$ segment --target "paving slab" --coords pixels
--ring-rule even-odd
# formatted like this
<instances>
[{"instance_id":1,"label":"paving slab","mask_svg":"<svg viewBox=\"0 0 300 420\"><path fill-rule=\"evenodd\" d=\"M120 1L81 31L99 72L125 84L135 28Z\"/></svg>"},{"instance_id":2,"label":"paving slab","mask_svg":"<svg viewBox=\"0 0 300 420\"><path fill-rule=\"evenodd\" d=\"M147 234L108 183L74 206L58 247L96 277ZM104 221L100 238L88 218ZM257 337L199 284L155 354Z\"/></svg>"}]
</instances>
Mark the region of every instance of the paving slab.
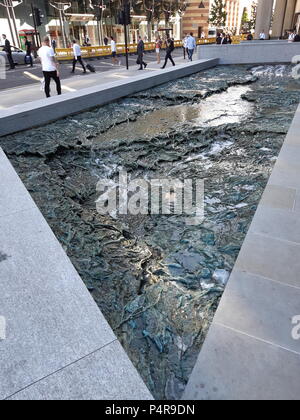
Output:
<instances>
[{"instance_id":1,"label":"paving slab","mask_svg":"<svg viewBox=\"0 0 300 420\"><path fill-rule=\"evenodd\" d=\"M255 275L240 271L236 269L231 276L231 280L225 292L217 313L215 318L215 322L225 325L239 331L243 331L246 334L277 345L300 354L300 342L292 338L292 323L293 317L300 314L300 287L291 287L287 284L284 284Z\"/></svg>"},{"instance_id":2,"label":"paving slab","mask_svg":"<svg viewBox=\"0 0 300 420\"><path fill-rule=\"evenodd\" d=\"M299 400L300 390L299 372L300 368L300 355L285 350L281 348L225 327L214 322L210 330L197 364L187 386L183 399L194 400Z\"/></svg>"},{"instance_id":3,"label":"paving slab","mask_svg":"<svg viewBox=\"0 0 300 420\"><path fill-rule=\"evenodd\" d=\"M147 389L144 385L137 389L137 385L140 381L138 374L132 370L132 366L128 359L123 357L123 349L118 341L114 341L113 343L67 367L34 384L10 398L12 400L117 400L147 400L152 399ZM116 369L116 360L118 360L118 368Z\"/></svg>"},{"instance_id":4,"label":"paving slab","mask_svg":"<svg viewBox=\"0 0 300 420\"><path fill-rule=\"evenodd\" d=\"M235 269L271 279L292 286L300 288L300 245L291 243L262 235L249 233L247 239L244 243L235 265Z\"/></svg>"},{"instance_id":5,"label":"paving slab","mask_svg":"<svg viewBox=\"0 0 300 420\"><path fill-rule=\"evenodd\" d=\"M30 195L23 184L21 183L19 178L12 166L6 157L2 149L0 147L0 186L1 190L0 197L0 218L6 215L12 214L22 210L31 209L35 208L35 204L32 200Z\"/></svg>"},{"instance_id":6,"label":"paving slab","mask_svg":"<svg viewBox=\"0 0 300 420\"><path fill-rule=\"evenodd\" d=\"M285 143L282 149L275 166L273 171L269 180L270 184L281 186L288 188L300 189L300 181L299 177L300 167L300 147L294 144L292 145ZM299 144L300 146L300 137L298 137Z\"/></svg>"},{"instance_id":7,"label":"paving slab","mask_svg":"<svg viewBox=\"0 0 300 420\"><path fill-rule=\"evenodd\" d=\"M296 201L297 191L295 188L287 188L283 186L277 185L269 184L266 188L261 199L260 204L261 205L279 209L294 210Z\"/></svg>"},{"instance_id":8,"label":"paving slab","mask_svg":"<svg viewBox=\"0 0 300 420\"><path fill-rule=\"evenodd\" d=\"M249 230L250 233L257 233L269 236L275 238L295 243L300 244L300 218L298 213L282 209L278 209L264 206L259 206Z\"/></svg>"}]
</instances>

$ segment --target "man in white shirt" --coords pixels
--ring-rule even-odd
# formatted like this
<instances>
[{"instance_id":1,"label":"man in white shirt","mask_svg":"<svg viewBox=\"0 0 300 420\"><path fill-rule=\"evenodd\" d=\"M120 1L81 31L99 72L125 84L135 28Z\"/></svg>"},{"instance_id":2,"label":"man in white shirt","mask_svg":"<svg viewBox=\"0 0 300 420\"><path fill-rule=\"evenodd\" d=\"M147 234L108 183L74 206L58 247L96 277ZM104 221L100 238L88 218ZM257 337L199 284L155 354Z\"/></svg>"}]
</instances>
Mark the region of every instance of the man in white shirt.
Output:
<instances>
[{"instance_id":1,"label":"man in white shirt","mask_svg":"<svg viewBox=\"0 0 300 420\"><path fill-rule=\"evenodd\" d=\"M190 35L187 40L187 44L188 56L190 61L193 61L193 55L197 45L196 42L195 38L193 37L193 33L190 33Z\"/></svg>"},{"instance_id":2,"label":"man in white shirt","mask_svg":"<svg viewBox=\"0 0 300 420\"><path fill-rule=\"evenodd\" d=\"M259 39L262 40L266 40L266 35L264 31L263 30L260 34Z\"/></svg>"},{"instance_id":3,"label":"man in white shirt","mask_svg":"<svg viewBox=\"0 0 300 420\"><path fill-rule=\"evenodd\" d=\"M61 85L59 76L58 65L55 58L55 54L53 48L50 47L50 41L49 37L45 37L43 41L42 46L38 51L38 55L42 64L42 68L44 76L45 82L45 93L47 98L50 97L50 85L51 77L55 81L58 95L61 95Z\"/></svg>"},{"instance_id":4,"label":"man in white shirt","mask_svg":"<svg viewBox=\"0 0 300 420\"><path fill-rule=\"evenodd\" d=\"M73 63L73 68L72 73L75 73L75 68L77 61L80 63L83 69L83 72L86 73L86 69L84 64L82 60L82 55L80 46L77 44L76 40L74 40L72 41L73 45L73 56L74 54Z\"/></svg>"},{"instance_id":5,"label":"man in white shirt","mask_svg":"<svg viewBox=\"0 0 300 420\"><path fill-rule=\"evenodd\" d=\"M117 64L118 63L117 54L117 46L115 41L113 37L111 37L111 44L112 60L113 64Z\"/></svg>"}]
</instances>

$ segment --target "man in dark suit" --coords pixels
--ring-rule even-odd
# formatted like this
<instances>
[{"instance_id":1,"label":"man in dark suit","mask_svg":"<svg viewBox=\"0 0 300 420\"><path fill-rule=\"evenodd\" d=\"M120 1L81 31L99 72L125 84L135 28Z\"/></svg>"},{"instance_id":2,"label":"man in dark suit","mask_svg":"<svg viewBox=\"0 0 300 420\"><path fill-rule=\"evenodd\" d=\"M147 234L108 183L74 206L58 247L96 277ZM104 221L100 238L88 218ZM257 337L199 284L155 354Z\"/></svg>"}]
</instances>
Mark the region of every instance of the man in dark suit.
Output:
<instances>
[{"instance_id":1,"label":"man in dark suit","mask_svg":"<svg viewBox=\"0 0 300 420\"><path fill-rule=\"evenodd\" d=\"M11 46L9 40L7 39L5 34L3 34L2 37L5 42L3 51L5 51L7 55L8 60L10 67L11 70L15 69L15 65L12 56Z\"/></svg>"},{"instance_id":2,"label":"man in dark suit","mask_svg":"<svg viewBox=\"0 0 300 420\"><path fill-rule=\"evenodd\" d=\"M144 51L144 43L140 35L139 38L137 49L137 56L138 54L137 62L140 66L139 70L143 70L143 65L146 70L147 64L143 61Z\"/></svg>"},{"instance_id":3,"label":"man in dark suit","mask_svg":"<svg viewBox=\"0 0 300 420\"><path fill-rule=\"evenodd\" d=\"M32 47L31 43L28 39L26 35L24 38L25 42L26 52L25 60L25 64L28 64L27 60L28 60L31 67L33 67L32 52Z\"/></svg>"}]
</instances>

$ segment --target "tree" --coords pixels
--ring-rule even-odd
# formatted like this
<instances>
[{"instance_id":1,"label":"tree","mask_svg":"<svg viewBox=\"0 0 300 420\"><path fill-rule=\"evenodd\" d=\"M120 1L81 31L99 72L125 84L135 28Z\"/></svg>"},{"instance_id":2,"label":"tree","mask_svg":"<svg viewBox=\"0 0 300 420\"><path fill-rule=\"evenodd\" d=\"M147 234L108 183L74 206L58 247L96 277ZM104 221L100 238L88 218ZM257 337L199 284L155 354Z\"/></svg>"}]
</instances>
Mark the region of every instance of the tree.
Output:
<instances>
[{"instance_id":1,"label":"tree","mask_svg":"<svg viewBox=\"0 0 300 420\"><path fill-rule=\"evenodd\" d=\"M226 3L221 0L214 0L214 4L212 5L211 10L209 21L210 23L218 28L223 27L226 25L227 13L225 9Z\"/></svg>"},{"instance_id":2,"label":"tree","mask_svg":"<svg viewBox=\"0 0 300 420\"><path fill-rule=\"evenodd\" d=\"M242 24L248 23L249 21L248 11L246 7L245 7L243 12L242 19Z\"/></svg>"},{"instance_id":3,"label":"tree","mask_svg":"<svg viewBox=\"0 0 300 420\"><path fill-rule=\"evenodd\" d=\"M241 31L242 33L246 33L250 31L251 27L250 26L250 21L248 13L248 10L245 6L243 13L241 23Z\"/></svg>"},{"instance_id":4,"label":"tree","mask_svg":"<svg viewBox=\"0 0 300 420\"><path fill-rule=\"evenodd\" d=\"M252 4L251 9L250 27L250 29L255 29L256 25L257 9L257 3L255 0Z\"/></svg>"}]
</instances>

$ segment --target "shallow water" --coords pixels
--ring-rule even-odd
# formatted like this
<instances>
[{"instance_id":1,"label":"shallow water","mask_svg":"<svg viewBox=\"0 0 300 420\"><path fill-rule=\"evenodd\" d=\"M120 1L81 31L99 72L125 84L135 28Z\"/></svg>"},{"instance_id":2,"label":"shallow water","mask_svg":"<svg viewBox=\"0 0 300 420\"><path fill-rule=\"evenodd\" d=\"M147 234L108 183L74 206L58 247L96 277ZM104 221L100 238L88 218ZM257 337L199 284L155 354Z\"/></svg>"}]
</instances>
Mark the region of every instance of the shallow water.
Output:
<instances>
[{"instance_id":1,"label":"shallow water","mask_svg":"<svg viewBox=\"0 0 300 420\"><path fill-rule=\"evenodd\" d=\"M216 68L133 96L122 101L51 124L46 127L7 137L0 142L80 274L95 300L112 326L127 352L151 391L156 398L180 398L195 362L233 266L299 101L299 82L290 78L291 67L266 66L258 69L231 66ZM107 177L116 182L119 170L127 170L130 179L140 178L147 179L163 177L205 179L205 221L200 225L188 226L185 215L148 215L111 217L98 215L95 208L96 184L99 178Z\"/></svg>"},{"instance_id":2,"label":"shallow water","mask_svg":"<svg viewBox=\"0 0 300 420\"><path fill-rule=\"evenodd\" d=\"M229 123L237 123L251 113L252 103L245 103L241 96L251 90L248 86L229 87L228 91L219 94L217 99L213 96L203 100L202 102L194 104L183 104L152 110L154 111L142 115L132 122L127 122L117 126L97 137L94 141L95 143L104 141L138 139L153 137L160 135L165 135L173 132L173 130L185 123L196 127L207 126L214 127Z\"/></svg>"}]
</instances>

